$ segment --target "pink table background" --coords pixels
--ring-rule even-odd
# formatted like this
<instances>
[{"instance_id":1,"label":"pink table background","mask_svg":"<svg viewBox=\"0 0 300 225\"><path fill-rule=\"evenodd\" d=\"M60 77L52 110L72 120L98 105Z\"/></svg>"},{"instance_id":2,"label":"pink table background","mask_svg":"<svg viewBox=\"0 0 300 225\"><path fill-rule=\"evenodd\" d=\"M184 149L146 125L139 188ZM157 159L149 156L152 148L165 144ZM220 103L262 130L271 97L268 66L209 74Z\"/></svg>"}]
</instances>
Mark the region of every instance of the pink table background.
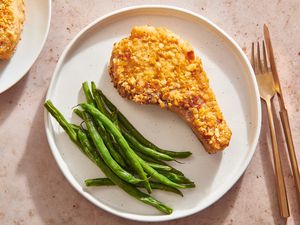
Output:
<instances>
[{"instance_id":1,"label":"pink table background","mask_svg":"<svg viewBox=\"0 0 300 225\"><path fill-rule=\"evenodd\" d=\"M0 95L0 225L43 225L61 225L140 224L137 222L126 220L110 214L94 206L78 194L67 182L58 168L50 151L44 131L43 108L44 97L57 61L67 43L86 25L104 14L123 7L139 4L167 4L179 6L196 12L210 19L231 35L248 54L251 42L262 39L262 24L267 23L270 28L281 80L289 113L296 150L300 151L300 91L300 1L296 0L275 1L271 0L213 1L206 0L200 1L140 1L134 0L128 1L72 0L53 0L52 19L50 31L46 44L40 56L27 75L11 89ZM280 218L278 209L272 165L266 111L263 106L263 120L261 136L255 155L244 175L226 195L210 207L201 212L186 218L160 224L208 224L245 225L286 224ZM282 150L283 162L291 213L288 224L300 224L300 214L292 174L289 165L284 141L280 137L280 146ZM277 131L282 137L282 129ZM298 151L298 160L300 156Z\"/></svg>"}]
</instances>

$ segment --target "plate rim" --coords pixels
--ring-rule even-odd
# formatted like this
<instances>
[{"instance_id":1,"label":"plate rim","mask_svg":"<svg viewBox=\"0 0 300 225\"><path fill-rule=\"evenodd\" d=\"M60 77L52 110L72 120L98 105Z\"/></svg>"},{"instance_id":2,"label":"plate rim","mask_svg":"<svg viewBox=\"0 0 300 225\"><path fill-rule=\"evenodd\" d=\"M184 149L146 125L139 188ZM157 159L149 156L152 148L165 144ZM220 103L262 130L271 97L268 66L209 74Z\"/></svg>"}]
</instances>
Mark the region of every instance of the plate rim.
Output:
<instances>
[{"instance_id":1,"label":"plate rim","mask_svg":"<svg viewBox=\"0 0 300 225\"><path fill-rule=\"evenodd\" d=\"M4 93L6 91L12 87L22 79L28 72L32 67L33 65L36 61L40 55L45 45L49 32L51 23L52 13L52 2L51 0L47 0L48 4L48 14L46 31L44 34L43 39L37 52L36 53L35 57L33 57L33 61L32 61L31 65L27 66L29 67L25 69L24 72L21 72L22 75L17 79L2 89L0 89L0 94Z\"/></svg>"},{"instance_id":2,"label":"plate rim","mask_svg":"<svg viewBox=\"0 0 300 225\"><path fill-rule=\"evenodd\" d=\"M70 176L66 173L70 173L66 164L62 158L61 155L55 145L55 142L51 130L50 119L50 115L45 108L44 111L44 120L46 136L52 153L62 173L74 189L96 206L108 212L121 217L132 220L146 222L157 222L168 221L189 216L199 212L210 206L217 201L232 188L244 173L246 170L255 152L259 137L261 128L261 107L258 87L252 67L246 55L234 39L232 38L223 30L214 23L205 17L193 11L179 7L170 5L146 4L148 5L143 5L131 6L115 10L100 17L91 22L80 31L74 37L65 48L57 63L44 100L49 99L49 97L52 93L54 91L55 83L58 77L59 71L68 53L76 41L93 27L102 21L118 14L121 14L125 12L146 9L160 9L173 10L190 15L198 19L203 21L215 29L227 39L240 54L250 73L250 77L254 88L257 112L257 124L253 137L253 141L248 149L249 155L241 169L233 179L232 183L228 185L221 191L204 207L190 209L175 216L171 214L169 215L137 215L130 213L123 212L117 209L115 209L101 202L96 200L89 194L85 192L75 179L74 176Z\"/></svg>"}]
</instances>

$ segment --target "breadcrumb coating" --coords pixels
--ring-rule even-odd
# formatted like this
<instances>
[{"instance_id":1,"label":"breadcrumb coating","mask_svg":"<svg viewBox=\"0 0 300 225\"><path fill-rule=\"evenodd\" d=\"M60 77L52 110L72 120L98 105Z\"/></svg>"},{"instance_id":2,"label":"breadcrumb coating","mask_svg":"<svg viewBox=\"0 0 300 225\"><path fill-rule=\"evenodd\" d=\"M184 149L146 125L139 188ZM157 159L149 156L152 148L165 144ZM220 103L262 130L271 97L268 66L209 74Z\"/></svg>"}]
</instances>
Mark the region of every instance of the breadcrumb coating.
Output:
<instances>
[{"instance_id":1,"label":"breadcrumb coating","mask_svg":"<svg viewBox=\"0 0 300 225\"><path fill-rule=\"evenodd\" d=\"M113 82L120 95L141 104L159 104L161 108L167 108L179 114L191 127L208 152L213 153L222 150L229 145L231 135L231 131L227 125L212 90L209 85L209 81L203 68L202 63L199 57L195 56L193 48L188 42L184 41L168 29L161 27L157 28L150 26L137 26L132 29L130 37L123 39L114 45L111 58L109 72Z\"/></svg>"},{"instance_id":2,"label":"breadcrumb coating","mask_svg":"<svg viewBox=\"0 0 300 225\"><path fill-rule=\"evenodd\" d=\"M23 25L24 19L24 4L23 0L0 0L0 59L10 59L13 54L16 46L19 40Z\"/></svg>"}]
</instances>

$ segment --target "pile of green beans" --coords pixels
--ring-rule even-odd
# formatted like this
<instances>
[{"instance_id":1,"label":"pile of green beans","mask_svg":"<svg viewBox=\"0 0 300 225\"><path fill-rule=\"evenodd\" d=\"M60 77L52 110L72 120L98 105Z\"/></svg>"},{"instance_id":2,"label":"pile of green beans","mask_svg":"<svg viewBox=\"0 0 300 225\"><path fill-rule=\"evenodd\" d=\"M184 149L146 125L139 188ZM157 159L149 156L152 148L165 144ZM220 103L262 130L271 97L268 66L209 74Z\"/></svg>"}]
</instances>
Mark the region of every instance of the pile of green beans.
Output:
<instances>
[{"instance_id":1,"label":"pile of green beans","mask_svg":"<svg viewBox=\"0 0 300 225\"><path fill-rule=\"evenodd\" d=\"M49 99L43 104L47 110L56 120L65 131L69 137L86 156L99 167L106 177L89 179L85 181L86 186L107 186L116 185L133 197L143 202L156 208L166 214L172 214L172 209L149 195L153 189L157 189L175 193L183 197L183 193L178 189L192 188L196 185L180 171L171 166L166 162L173 161L177 158L186 158L192 154L187 151L178 152L162 149L158 147L148 140L138 131L134 127L112 102L105 96L101 90L97 89L95 83L91 81L91 90L87 82L83 82L82 87L86 98L86 102L80 104L74 109L74 113L78 115L84 122L79 125L69 123ZM137 188L145 188L149 194L146 194Z\"/></svg>"}]
</instances>

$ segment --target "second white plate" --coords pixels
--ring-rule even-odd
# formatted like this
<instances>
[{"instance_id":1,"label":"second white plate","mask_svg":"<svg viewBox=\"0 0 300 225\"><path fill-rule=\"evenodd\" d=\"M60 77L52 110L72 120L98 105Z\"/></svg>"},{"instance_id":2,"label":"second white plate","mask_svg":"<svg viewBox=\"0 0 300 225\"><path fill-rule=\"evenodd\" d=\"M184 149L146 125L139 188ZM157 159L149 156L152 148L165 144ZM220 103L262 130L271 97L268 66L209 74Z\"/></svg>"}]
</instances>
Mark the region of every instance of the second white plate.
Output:
<instances>
[{"instance_id":1,"label":"second white plate","mask_svg":"<svg viewBox=\"0 0 300 225\"><path fill-rule=\"evenodd\" d=\"M157 210L134 199L116 187L86 188L84 184L84 179L104 176L97 167L86 158L71 142L64 132L49 114L45 113L46 132L50 146L57 162L66 177L76 190L96 205L112 213L126 218L143 221L163 221L183 217L197 212L212 204L231 188L245 170L251 159L255 150L260 129L261 113L258 91L253 72L245 55L235 42L219 28L206 19L194 13L173 7L151 6L144 6L124 9L110 14L95 21L78 34L65 50L58 63L47 94L47 99L51 99L66 117L73 122L77 120L72 113L72 107L85 100L80 87L83 81L95 81L98 85L136 127L148 138L161 147L176 150L189 150L194 153L189 159L183 160L184 164L173 163L175 167L181 170L196 183L197 187L193 189L184 190L184 198L169 193L154 191L153 196L175 209L172 215L161 215ZM212 87L229 126L233 133L230 145L224 152L213 155L207 154L189 127L173 113L161 109L157 106L143 106L135 104L120 97L110 81L107 68L111 53L113 44L122 38L128 36L133 26L145 24L166 27L191 43L197 54L201 57Z\"/></svg>"},{"instance_id":2,"label":"second white plate","mask_svg":"<svg viewBox=\"0 0 300 225\"><path fill-rule=\"evenodd\" d=\"M51 15L51 0L25 0L25 21L23 30L21 34L21 39L18 44L16 50L14 54L10 60L0 61L0 94L9 88L17 82L26 74L33 64L39 55L43 47L47 37L50 25Z\"/></svg>"}]
</instances>

